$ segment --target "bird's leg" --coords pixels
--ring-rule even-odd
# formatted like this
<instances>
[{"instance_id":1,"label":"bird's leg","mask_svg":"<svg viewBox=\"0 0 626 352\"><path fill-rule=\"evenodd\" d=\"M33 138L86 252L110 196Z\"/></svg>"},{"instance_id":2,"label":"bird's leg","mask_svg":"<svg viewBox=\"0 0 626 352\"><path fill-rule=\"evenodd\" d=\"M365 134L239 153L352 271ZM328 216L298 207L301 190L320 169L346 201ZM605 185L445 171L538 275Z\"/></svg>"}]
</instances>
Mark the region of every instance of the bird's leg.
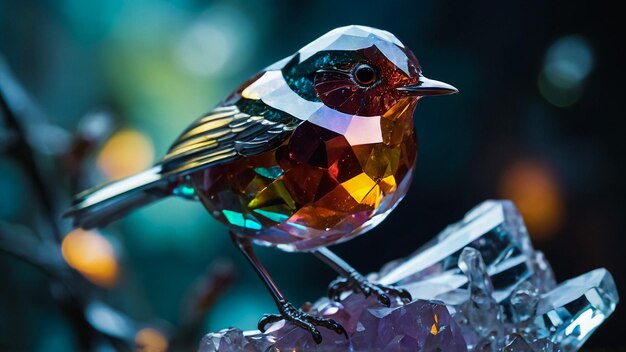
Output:
<instances>
[{"instance_id":1,"label":"bird's leg","mask_svg":"<svg viewBox=\"0 0 626 352\"><path fill-rule=\"evenodd\" d=\"M320 317L313 316L297 308L286 300L266 270L255 255L249 239L237 235L231 231L230 235L233 242L252 266L271 294L276 304L280 314L267 314L262 317L258 324L258 329L264 332L267 325L284 319L310 332L315 342L319 344L322 340L322 336L316 326L321 326L334 331L339 334L343 334L347 337L347 333L343 327L334 320Z\"/></svg>"},{"instance_id":2,"label":"bird's leg","mask_svg":"<svg viewBox=\"0 0 626 352\"><path fill-rule=\"evenodd\" d=\"M367 297L373 293L377 296L380 302L388 307L392 304L388 294L394 294L399 296L404 302L411 301L411 295L407 290L380 284L369 281L346 262L327 248L323 247L312 251L313 254L342 276L332 282L329 286L329 290L328 294L331 299L338 301L342 293L348 290L361 291Z\"/></svg>"}]
</instances>

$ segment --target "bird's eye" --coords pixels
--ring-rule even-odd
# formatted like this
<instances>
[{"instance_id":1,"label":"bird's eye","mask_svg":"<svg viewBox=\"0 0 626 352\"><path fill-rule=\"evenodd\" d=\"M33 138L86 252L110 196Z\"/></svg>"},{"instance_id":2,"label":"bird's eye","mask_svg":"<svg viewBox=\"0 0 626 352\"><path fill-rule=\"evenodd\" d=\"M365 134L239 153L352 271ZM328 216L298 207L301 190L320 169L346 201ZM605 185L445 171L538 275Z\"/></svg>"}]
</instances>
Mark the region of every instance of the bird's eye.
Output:
<instances>
[{"instance_id":1,"label":"bird's eye","mask_svg":"<svg viewBox=\"0 0 626 352\"><path fill-rule=\"evenodd\" d=\"M378 81L378 74L376 70L371 66L367 64L359 64L354 68L353 75L354 79L359 85L364 86L370 86L374 84Z\"/></svg>"}]
</instances>

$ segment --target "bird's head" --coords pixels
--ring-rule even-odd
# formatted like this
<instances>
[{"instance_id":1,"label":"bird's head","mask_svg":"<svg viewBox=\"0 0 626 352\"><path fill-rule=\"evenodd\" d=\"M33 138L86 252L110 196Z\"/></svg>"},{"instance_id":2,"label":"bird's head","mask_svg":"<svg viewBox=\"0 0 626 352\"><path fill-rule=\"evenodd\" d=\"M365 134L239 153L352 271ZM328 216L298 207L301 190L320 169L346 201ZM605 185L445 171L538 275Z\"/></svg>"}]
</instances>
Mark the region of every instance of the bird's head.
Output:
<instances>
[{"instance_id":1,"label":"bird's head","mask_svg":"<svg viewBox=\"0 0 626 352\"><path fill-rule=\"evenodd\" d=\"M301 49L291 58L282 69L283 75L292 90L305 99L312 101L320 101L329 107L347 114L366 116L384 115L389 109L403 99L418 99L423 96L442 95L456 93L457 89L448 84L428 79L422 75L420 65L414 54L407 48L391 33L365 26L348 26L332 30Z\"/></svg>"}]
</instances>

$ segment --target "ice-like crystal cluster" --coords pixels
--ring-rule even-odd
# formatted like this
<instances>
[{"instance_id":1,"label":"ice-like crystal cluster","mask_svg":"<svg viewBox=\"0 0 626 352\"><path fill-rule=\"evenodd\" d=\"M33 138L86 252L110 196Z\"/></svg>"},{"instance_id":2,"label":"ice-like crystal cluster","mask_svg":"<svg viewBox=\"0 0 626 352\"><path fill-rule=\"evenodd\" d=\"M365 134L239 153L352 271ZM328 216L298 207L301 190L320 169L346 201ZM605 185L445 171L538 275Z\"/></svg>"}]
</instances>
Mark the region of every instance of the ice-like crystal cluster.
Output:
<instances>
[{"instance_id":1,"label":"ice-like crystal cluster","mask_svg":"<svg viewBox=\"0 0 626 352\"><path fill-rule=\"evenodd\" d=\"M385 284L395 284L410 291L414 300L406 306L397 301L389 308L382 306L377 300L354 293L345 293L340 303L322 299L311 307L313 312L336 320L346 328L350 339L322 329L324 340L319 346L312 341L309 333L283 321L275 324L264 333L257 331L246 332L233 328L206 335L200 345L200 351L271 351L300 350L323 351L343 350L360 351L571 351L578 350L595 329L613 312L619 299L612 277L606 269L597 269L557 285L550 266L541 252L534 250L520 214L510 201L486 201L468 213L463 220L449 227L409 257L389 263L377 274L371 274L370 279Z\"/></svg>"}]
</instances>

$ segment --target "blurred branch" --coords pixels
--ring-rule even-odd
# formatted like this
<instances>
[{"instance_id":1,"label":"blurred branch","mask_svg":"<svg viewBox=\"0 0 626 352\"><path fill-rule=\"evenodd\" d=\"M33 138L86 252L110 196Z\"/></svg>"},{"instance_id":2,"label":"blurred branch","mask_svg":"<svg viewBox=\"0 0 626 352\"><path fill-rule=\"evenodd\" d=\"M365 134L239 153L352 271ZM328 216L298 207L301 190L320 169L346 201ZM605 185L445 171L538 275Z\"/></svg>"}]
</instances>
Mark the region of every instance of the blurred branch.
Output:
<instances>
[{"instance_id":1,"label":"blurred branch","mask_svg":"<svg viewBox=\"0 0 626 352\"><path fill-rule=\"evenodd\" d=\"M39 238L26 227L0 221L0 252L4 252L37 268L47 275L51 281L51 287L53 295L65 315L76 328L76 332L82 349L92 349L97 341L104 340L119 350L130 350L131 339L123 339L114 330L106 328L109 321L99 321L93 318L93 307L95 301L91 298L94 288L66 263L63 259L60 246L52 241ZM98 304L100 312L114 310L103 304ZM127 332L132 336L133 332Z\"/></svg>"},{"instance_id":2,"label":"blurred branch","mask_svg":"<svg viewBox=\"0 0 626 352\"><path fill-rule=\"evenodd\" d=\"M49 163L44 166L38 163L41 150L34 145L44 146L52 144L37 139L54 139L60 135L47 132L63 130L42 120L41 115L21 88L13 78L0 56L0 112L5 130L2 135L7 139L4 144L4 150L7 155L17 160L26 171L41 207L43 224L31 223L43 232L38 236L28 228L18 225L0 222L0 250L41 270L50 278L51 292L62 311L74 327L81 350L92 350L104 343L118 350L130 350L130 342L121 340L89 322L86 315L88 306L92 302L95 288L78 273L67 265L62 256L61 245L63 237L55 202L62 198L58 185L53 186L49 185L49 179L55 180L60 173ZM38 129L40 133L33 133L33 129ZM43 121L28 121L29 118Z\"/></svg>"},{"instance_id":3,"label":"blurred branch","mask_svg":"<svg viewBox=\"0 0 626 352\"><path fill-rule=\"evenodd\" d=\"M231 287L236 278L235 269L234 265L230 260L224 259L216 259L209 267L205 275L197 279L195 283L191 285L183 301L180 326L171 339L171 346L173 350L191 350L197 347L197 342L202 335L202 329L203 321L207 313L214 305L222 294Z\"/></svg>"},{"instance_id":4,"label":"blurred branch","mask_svg":"<svg viewBox=\"0 0 626 352\"><path fill-rule=\"evenodd\" d=\"M57 244L48 240L38 238L32 231L25 227L0 221L0 251L4 252L35 266L50 276L63 281L71 271L63 259L61 253L60 249Z\"/></svg>"},{"instance_id":5,"label":"blurred branch","mask_svg":"<svg viewBox=\"0 0 626 352\"><path fill-rule=\"evenodd\" d=\"M93 152L98 147L108 139L114 130L114 115L109 109L103 108L98 108L90 111L83 116L79 122L78 128L71 144L60 158L60 162L69 179L70 189L70 193L77 193L82 189L85 177L84 166L87 159Z\"/></svg>"},{"instance_id":6,"label":"blurred branch","mask_svg":"<svg viewBox=\"0 0 626 352\"><path fill-rule=\"evenodd\" d=\"M8 133L11 138L9 147L7 151L9 155L17 159L25 168L41 203L43 214L50 226L49 228L57 241L61 240L62 236L59 230L56 214L50 193L51 187L47 187L36 160L35 154L28 141L28 137L25 125L19 120L18 116L13 109L8 97L16 97L23 96L23 94L8 94L18 86L13 79L3 59L0 56L0 108ZM21 105L24 106L27 102L22 100ZM17 101L14 105L20 105Z\"/></svg>"},{"instance_id":7,"label":"blurred branch","mask_svg":"<svg viewBox=\"0 0 626 352\"><path fill-rule=\"evenodd\" d=\"M107 109L96 109L83 116L74 136L48 121L12 76L4 61L0 58L0 151L19 162L30 179L36 199L42 205L30 214L37 220L28 225L34 229L0 221L0 251L36 267L49 277L51 293L64 315L71 323L78 339L80 350L92 350L104 347L117 350L163 350L163 344L168 345L174 350L191 350L196 348L198 340L202 334L202 324L207 312L231 285L235 277L232 263L223 260L214 262L203 276L192 285L186 297L179 328L161 334L150 326L160 326L156 321L147 325L138 322L99 300L101 290L86 280L84 276L69 265L62 251L63 236L67 232L59 218L58 208L67 197L59 186L58 181L67 181L73 193L84 177L84 163L94 150L110 136L114 125L112 115ZM35 217L38 211L42 213L43 217Z\"/></svg>"}]
</instances>

